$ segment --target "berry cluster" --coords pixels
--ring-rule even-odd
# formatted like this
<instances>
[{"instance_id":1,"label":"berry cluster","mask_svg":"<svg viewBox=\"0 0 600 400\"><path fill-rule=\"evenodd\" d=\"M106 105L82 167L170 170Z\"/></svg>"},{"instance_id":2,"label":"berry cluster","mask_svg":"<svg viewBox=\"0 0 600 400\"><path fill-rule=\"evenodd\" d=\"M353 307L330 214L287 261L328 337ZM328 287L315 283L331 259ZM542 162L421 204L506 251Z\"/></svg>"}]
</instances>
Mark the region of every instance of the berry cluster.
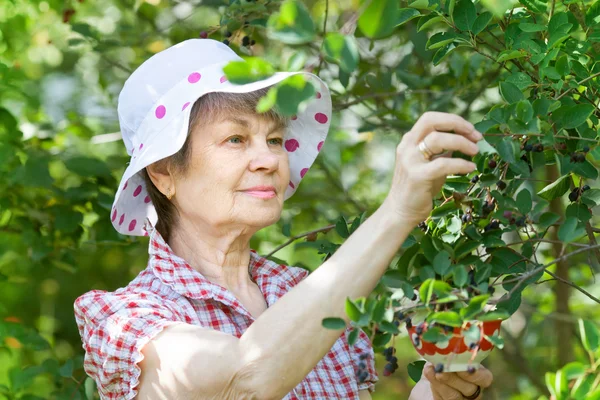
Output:
<instances>
[{"instance_id":1,"label":"berry cluster","mask_svg":"<svg viewBox=\"0 0 600 400\"><path fill-rule=\"evenodd\" d=\"M524 145L523 148L526 152L542 152L544 151L544 147L542 143L531 144L528 143Z\"/></svg>"},{"instance_id":2,"label":"berry cluster","mask_svg":"<svg viewBox=\"0 0 600 400\"><path fill-rule=\"evenodd\" d=\"M575 202L580 197L582 193L590 189L590 187L589 185L585 185L580 189L581 188L576 188L571 191L568 197L571 202Z\"/></svg>"},{"instance_id":3,"label":"berry cluster","mask_svg":"<svg viewBox=\"0 0 600 400\"><path fill-rule=\"evenodd\" d=\"M242 46L246 47L253 46L257 42L249 37L249 36L245 35L242 39ZM223 40L223 44L229 45L230 43L230 39L232 35L232 32L228 31L226 31L224 35L227 39ZM202 35L207 33L205 32L201 32L201 37L206 38ZM248 25L248 21L244 21L244 26Z\"/></svg>"},{"instance_id":4,"label":"berry cluster","mask_svg":"<svg viewBox=\"0 0 600 400\"><path fill-rule=\"evenodd\" d=\"M359 361L358 367L357 376L359 383L362 383L368 378L369 374L367 369L366 360L368 359L369 355L368 353L364 353L359 356L360 363Z\"/></svg>"},{"instance_id":5,"label":"berry cluster","mask_svg":"<svg viewBox=\"0 0 600 400\"><path fill-rule=\"evenodd\" d=\"M570 162L575 163L581 163L585 161L585 153L581 153L573 152L570 155Z\"/></svg>"},{"instance_id":6,"label":"berry cluster","mask_svg":"<svg viewBox=\"0 0 600 400\"><path fill-rule=\"evenodd\" d=\"M383 353L385 356L388 363L385 365L383 374L385 375L383 376L389 376L395 372L397 370L398 366L398 361L396 356L394 355L396 351L394 347L390 346L391 347L386 348Z\"/></svg>"}]
</instances>

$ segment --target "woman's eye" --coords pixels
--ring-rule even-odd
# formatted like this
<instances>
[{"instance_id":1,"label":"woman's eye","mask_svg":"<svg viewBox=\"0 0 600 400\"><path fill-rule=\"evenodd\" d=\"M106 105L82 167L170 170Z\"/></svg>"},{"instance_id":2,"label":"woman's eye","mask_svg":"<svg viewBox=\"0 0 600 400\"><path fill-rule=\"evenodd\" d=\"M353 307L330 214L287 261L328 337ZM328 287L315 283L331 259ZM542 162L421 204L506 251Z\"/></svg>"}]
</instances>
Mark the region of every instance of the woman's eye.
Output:
<instances>
[{"instance_id":1,"label":"woman's eye","mask_svg":"<svg viewBox=\"0 0 600 400\"><path fill-rule=\"evenodd\" d=\"M241 137L237 136L235 136L230 138L229 137L228 141L235 140L233 139L237 139L241 140Z\"/></svg>"},{"instance_id":2,"label":"woman's eye","mask_svg":"<svg viewBox=\"0 0 600 400\"><path fill-rule=\"evenodd\" d=\"M273 139L269 139L276 142L276 144L281 145L283 144L283 139L279 138L275 138Z\"/></svg>"}]
</instances>

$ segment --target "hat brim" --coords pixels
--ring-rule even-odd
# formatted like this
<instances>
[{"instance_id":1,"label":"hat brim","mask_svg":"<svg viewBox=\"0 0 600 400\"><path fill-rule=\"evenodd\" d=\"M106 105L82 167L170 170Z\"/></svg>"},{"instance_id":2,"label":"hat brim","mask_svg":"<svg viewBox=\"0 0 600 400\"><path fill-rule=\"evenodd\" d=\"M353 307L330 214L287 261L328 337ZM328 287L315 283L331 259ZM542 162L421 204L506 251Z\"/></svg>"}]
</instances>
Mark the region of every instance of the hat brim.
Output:
<instances>
[{"instance_id":1,"label":"hat brim","mask_svg":"<svg viewBox=\"0 0 600 400\"><path fill-rule=\"evenodd\" d=\"M278 72L266 79L242 85L233 84L226 80L222 69L227 62L198 70L200 78L191 82L189 78L183 79L162 97L140 125L137 143L133 143L133 152L130 162L123 175L117 191L111 212L111 220L114 227L121 234L137 236L147 235L145 224L146 218L154 226L157 221L157 214L148 194L144 180L139 171L153 163L174 154L181 149L187 136L191 109L196 100L207 93L216 92L241 93L255 91L278 83L291 76L302 74L317 87L317 95L296 117L292 117L284 138L284 147L288 152L290 168L290 181L285 193L284 201L294 194L307 171L312 165L319 153L327 136L331 119L332 106L330 93L326 84L316 75L306 72Z\"/></svg>"}]
</instances>

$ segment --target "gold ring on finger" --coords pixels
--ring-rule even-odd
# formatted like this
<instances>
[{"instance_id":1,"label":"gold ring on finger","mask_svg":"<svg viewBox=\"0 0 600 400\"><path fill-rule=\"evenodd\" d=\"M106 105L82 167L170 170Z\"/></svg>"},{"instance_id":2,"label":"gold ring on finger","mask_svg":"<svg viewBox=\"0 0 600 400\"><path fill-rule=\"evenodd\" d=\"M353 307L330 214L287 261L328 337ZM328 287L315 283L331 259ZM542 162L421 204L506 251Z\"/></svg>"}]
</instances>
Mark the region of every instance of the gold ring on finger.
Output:
<instances>
[{"instance_id":1,"label":"gold ring on finger","mask_svg":"<svg viewBox=\"0 0 600 400\"><path fill-rule=\"evenodd\" d=\"M423 139L423 140L419 142L418 147L421 152L426 160L429 161L430 161L431 157L434 153L429 149L425 142L425 139Z\"/></svg>"}]
</instances>

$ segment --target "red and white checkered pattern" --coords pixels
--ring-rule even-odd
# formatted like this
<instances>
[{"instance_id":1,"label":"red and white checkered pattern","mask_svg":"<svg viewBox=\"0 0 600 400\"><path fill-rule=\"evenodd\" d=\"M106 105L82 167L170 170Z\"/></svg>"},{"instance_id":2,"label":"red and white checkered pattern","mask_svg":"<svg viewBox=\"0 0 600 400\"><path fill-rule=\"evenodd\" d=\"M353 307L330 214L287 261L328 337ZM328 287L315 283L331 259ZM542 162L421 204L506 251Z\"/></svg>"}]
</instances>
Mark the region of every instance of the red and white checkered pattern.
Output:
<instances>
[{"instance_id":1,"label":"red and white checkered pattern","mask_svg":"<svg viewBox=\"0 0 600 400\"><path fill-rule=\"evenodd\" d=\"M85 351L84 366L86 373L96 381L102 399L134 399L141 370L137 364L143 357L140 350L165 327L174 323L187 323L219 330L239 338L254 321L252 316L231 292L219 285L212 283L175 254L157 231L153 229L150 238L148 267L125 287L112 292L93 290L80 296L74 303L75 316ZM347 340L350 327L342 334L327 354L292 392L285 396L283 400L318 399L358 399L358 390L367 389L372 392L378 379L374 364L374 353L368 337L362 330L355 345L349 346ZM269 307L288 291L309 274L302 268L281 265L260 256L252 249L249 271L262 292ZM366 352L370 355L366 362L369 375L364 383L358 384L355 372L359 362L359 355Z\"/></svg>"}]
</instances>

